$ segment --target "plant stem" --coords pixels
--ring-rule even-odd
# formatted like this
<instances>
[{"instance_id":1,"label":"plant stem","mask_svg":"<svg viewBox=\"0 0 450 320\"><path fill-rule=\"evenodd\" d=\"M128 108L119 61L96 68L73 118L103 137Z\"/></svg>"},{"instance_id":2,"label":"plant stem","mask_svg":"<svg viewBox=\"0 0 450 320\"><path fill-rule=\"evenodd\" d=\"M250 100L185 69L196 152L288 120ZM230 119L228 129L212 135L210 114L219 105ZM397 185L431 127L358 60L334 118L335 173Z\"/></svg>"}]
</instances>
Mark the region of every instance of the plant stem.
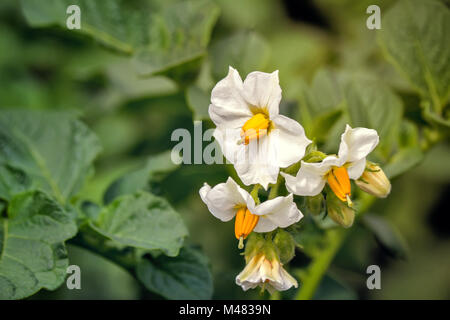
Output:
<instances>
[{"instance_id":1,"label":"plant stem","mask_svg":"<svg viewBox=\"0 0 450 320\"><path fill-rule=\"evenodd\" d=\"M322 278L326 272L330 264L341 245L347 233L345 229L336 229L327 231L327 236L329 244L327 248L320 253L313 261L306 272L304 280L296 297L296 300L308 300L312 298L317 288L320 283Z\"/></svg>"},{"instance_id":2,"label":"plant stem","mask_svg":"<svg viewBox=\"0 0 450 320\"><path fill-rule=\"evenodd\" d=\"M85 249L90 251L98 255L111 261L120 266L135 276L135 261L133 253L127 249L120 250L116 248L108 246L104 243L103 239L94 236L86 229L78 233L76 237L70 239L68 243Z\"/></svg>"},{"instance_id":3,"label":"plant stem","mask_svg":"<svg viewBox=\"0 0 450 320\"><path fill-rule=\"evenodd\" d=\"M256 205L258 205L260 202L258 194L259 190L261 187L261 185L259 184L255 184L250 194L254 200Z\"/></svg>"},{"instance_id":4,"label":"plant stem","mask_svg":"<svg viewBox=\"0 0 450 320\"><path fill-rule=\"evenodd\" d=\"M279 175L275 184L271 185L270 191L268 197L269 200L274 198L278 196L278 190L281 183L284 179L282 175Z\"/></svg>"},{"instance_id":5,"label":"plant stem","mask_svg":"<svg viewBox=\"0 0 450 320\"><path fill-rule=\"evenodd\" d=\"M300 275L303 282L296 296L296 300L308 300L313 298L317 288L335 256L341 247L346 237L349 233L349 229L338 228L334 229L329 229L326 234L328 246L315 257L305 272ZM371 207L376 198L365 193L361 193L360 198L361 199L360 204L358 218Z\"/></svg>"}]
</instances>

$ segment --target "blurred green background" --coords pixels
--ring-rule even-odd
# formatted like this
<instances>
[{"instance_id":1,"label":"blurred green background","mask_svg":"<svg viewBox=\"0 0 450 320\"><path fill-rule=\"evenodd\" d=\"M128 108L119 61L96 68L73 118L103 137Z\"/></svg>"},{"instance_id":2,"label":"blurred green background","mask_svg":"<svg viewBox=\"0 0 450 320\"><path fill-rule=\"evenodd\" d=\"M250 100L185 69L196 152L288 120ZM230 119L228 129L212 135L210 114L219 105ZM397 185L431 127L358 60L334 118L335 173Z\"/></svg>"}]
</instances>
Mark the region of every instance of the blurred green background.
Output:
<instances>
[{"instance_id":1,"label":"blurred green background","mask_svg":"<svg viewBox=\"0 0 450 320\"><path fill-rule=\"evenodd\" d=\"M165 74L140 78L129 66L128 58L123 54L108 50L87 36L57 28L30 28L24 18L19 1L1 0L0 5L0 112L2 107L18 107L34 109L72 109L80 113L83 120L101 139L103 151L95 163L96 171L79 196L98 202L109 184L126 172L142 164L148 156L168 150L177 143L170 140L172 131L177 128L186 128L193 132L193 113L184 79L177 81ZM317 70L324 67L355 73L375 75L379 81L389 84L406 99L405 113L410 119L420 121L416 97L409 91L406 82L384 58L375 38L375 32L365 28L367 5L378 4L384 13L396 1L336 1L216 0L221 13L212 33L208 54L214 62L209 65L194 61L199 71L209 67L214 79L199 76L196 81L199 87L225 76L229 64L236 66L243 77L252 70L271 72L278 69L283 95L282 113L293 117L298 113L297 84L302 81L311 82ZM450 299L450 224L448 207L450 174L450 143L446 140L432 148L420 165L392 181L392 193L389 198L377 202L370 212L385 217L397 232L407 256L399 256L368 231L363 222L355 224L316 294L316 299ZM204 181L212 185L225 181L231 169L223 165L183 165L152 187L152 191L167 198L187 222L190 234L188 242L201 245L210 261L214 278L214 299L268 298L257 291L244 292L233 281L245 264L233 235L233 223L224 224L210 215L197 193ZM158 298L147 291L121 268L85 250L69 245L70 263L80 265L82 273L82 290L68 290L64 285L54 292L41 291L31 299L133 299ZM366 286L366 267L373 264L381 265L382 289L370 291ZM292 267L301 267L309 261L300 251L291 263ZM210 121L203 121L203 129L214 127ZM194 119L202 117L194 113Z\"/></svg>"}]
</instances>

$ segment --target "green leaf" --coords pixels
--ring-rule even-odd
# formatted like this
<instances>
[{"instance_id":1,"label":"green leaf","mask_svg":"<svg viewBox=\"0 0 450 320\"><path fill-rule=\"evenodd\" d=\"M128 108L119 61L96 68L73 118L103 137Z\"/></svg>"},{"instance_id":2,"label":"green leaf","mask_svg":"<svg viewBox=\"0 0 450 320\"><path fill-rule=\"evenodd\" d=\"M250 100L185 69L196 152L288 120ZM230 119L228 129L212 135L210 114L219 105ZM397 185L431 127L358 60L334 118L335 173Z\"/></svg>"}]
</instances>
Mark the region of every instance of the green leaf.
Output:
<instances>
[{"instance_id":1,"label":"green leaf","mask_svg":"<svg viewBox=\"0 0 450 320\"><path fill-rule=\"evenodd\" d=\"M213 27L219 15L219 9L214 3L208 0L190 0L186 1L178 1L175 5L166 6L158 15L153 16L149 34L150 41L136 51L135 63L139 73L147 75L162 72L174 67L196 59L204 55L208 44Z\"/></svg>"},{"instance_id":2,"label":"green leaf","mask_svg":"<svg viewBox=\"0 0 450 320\"><path fill-rule=\"evenodd\" d=\"M391 179L413 168L419 164L423 160L424 156L422 150L418 147L407 148L401 149L395 154L383 168L384 171L388 178Z\"/></svg>"},{"instance_id":3,"label":"green leaf","mask_svg":"<svg viewBox=\"0 0 450 320\"><path fill-rule=\"evenodd\" d=\"M64 203L77 193L87 177L92 171L92 163L100 150L99 141L93 133L71 113L55 112L44 112L8 109L0 112L0 197L8 199L16 192L38 188L51 194L60 202Z\"/></svg>"},{"instance_id":4,"label":"green leaf","mask_svg":"<svg viewBox=\"0 0 450 320\"><path fill-rule=\"evenodd\" d=\"M252 31L248 31L244 32L240 32L217 42L210 47L210 56L213 76L217 80L224 78L228 72L229 66L231 66L238 70L243 78L249 73L256 70L264 70L268 62L270 55L270 48L266 40L257 33Z\"/></svg>"},{"instance_id":5,"label":"green leaf","mask_svg":"<svg viewBox=\"0 0 450 320\"><path fill-rule=\"evenodd\" d=\"M67 212L59 205L42 192L28 192L14 197L10 201L6 218L0 216L0 299L20 299L31 295L43 288L54 290L64 281L68 262L64 241L74 236L77 232L77 228L73 220Z\"/></svg>"},{"instance_id":6,"label":"green leaf","mask_svg":"<svg viewBox=\"0 0 450 320\"><path fill-rule=\"evenodd\" d=\"M327 141L332 129L336 124L342 115L344 97L339 79L337 74L326 69L320 69L314 77L310 86L303 82L299 82L300 89L298 95L300 100L299 107L302 123L305 127L308 136L317 140L317 142L323 142Z\"/></svg>"},{"instance_id":7,"label":"green leaf","mask_svg":"<svg viewBox=\"0 0 450 320\"><path fill-rule=\"evenodd\" d=\"M24 15L30 25L34 27L44 27L56 25L71 32L79 32L95 39L110 48L133 56L137 72L148 75L161 72L201 57L205 52L212 29L219 15L219 9L211 0L163 1L158 0L146 1L142 0L132 1L109 0L105 1L75 0L21 0ZM79 5L81 13L81 30L67 30L66 21L69 16L66 12L69 5Z\"/></svg>"},{"instance_id":8,"label":"green leaf","mask_svg":"<svg viewBox=\"0 0 450 320\"><path fill-rule=\"evenodd\" d=\"M350 124L354 127L363 127L376 129L380 137L380 144L376 150L383 155L384 159L388 157L394 146L395 140L398 135L401 119L403 112L403 104L399 97L388 87L378 81L370 79L356 79L349 82L345 92L350 120Z\"/></svg>"},{"instance_id":9,"label":"green leaf","mask_svg":"<svg viewBox=\"0 0 450 320\"><path fill-rule=\"evenodd\" d=\"M408 78L414 87L422 96L431 100L436 108L435 111L439 114L450 96L450 68L448 62L450 58L450 48L448 35L450 34L450 12L447 6L438 1L403 0L398 2L388 11L383 19L383 26L379 33L379 39L389 58L402 74Z\"/></svg>"},{"instance_id":10,"label":"green leaf","mask_svg":"<svg viewBox=\"0 0 450 320\"><path fill-rule=\"evenodd\" d=\"M395 228L387 221L382 217L377 215L365 214L362 219L364 224L375 236L380 245L387 250L392 256L399 258L406 258L408 255L408 249L405 241Z\"/></svg>"},{"instance_id":11,"label":"green leaf","mask_svg":"<svg viewBox=\"0 0 450 320\"><path fill-rule=\"evenodd\" d=\"M127 195L119 197L101 211L97 221L90 223L91 227L104 236L114 241L120 246L129 246L149 250L160 250L170 256L176 256L178 253L188 232L181 217L169 204L166 200L146 192L138 192L132 195Z\"/></svg>"},{"instance_id":12,"label":"green leaf","mask_svg":"<svg viewBox=\"0 0 450 320\"><path fill-rule=\"evenodd\" d=\"M186 93L186 102L193 112L193 121L199 121L209 119L209 115L208 111L210 103L210 98L209 94L196 85L192 85L187 88Z\"/></svg>"},{"instance_id":13,"label":"green leaf","mask_svg":"<svg viewBox=\"0 0 450 320\"><path fill-rule=\"evenodd\" d=\"M108 204L120 195L131 194L141 190L146 190L151 191L150 184L154 182L159 182L168 174L178 168L179 165L173 163L171 156L171 151L167 151L156 155L150 156L146 163L143 167L133 171L119 178L110 185L104 195L104 203Z\"/></svg>"},{"instance_id":14,"label":"green leaf","mask_svg":"<svg viewBox=\"0 0 450 320\"><path fill-rule=\"evenodd\" d=\"M213 290L212 276L209 269L209 264L207 258L198 250L191 247L185 247L181 249L180 254L176 257L169 257L162 255L155 258L148 255L143 257L137 266L137 276L147 289L160 295L168 299L211 299Z\"/></svg>"}]
</instances>

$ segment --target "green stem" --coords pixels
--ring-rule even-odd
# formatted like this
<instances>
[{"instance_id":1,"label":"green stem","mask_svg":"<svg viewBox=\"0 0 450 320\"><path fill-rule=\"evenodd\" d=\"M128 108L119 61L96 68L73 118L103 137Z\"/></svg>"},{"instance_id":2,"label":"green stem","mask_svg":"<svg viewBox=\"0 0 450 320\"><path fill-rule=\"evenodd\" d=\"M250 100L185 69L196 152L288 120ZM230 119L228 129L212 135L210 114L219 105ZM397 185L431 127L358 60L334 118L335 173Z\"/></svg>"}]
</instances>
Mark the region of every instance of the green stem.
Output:
<instances>
[{"instance_id":1,"label":"green stem","mask_svg":"<svg viewBox=\"0 0 450 320\"><path fill-rule=\"evenodd\" d=\"M117 249L106 245L103 238L100 238L92 234L92 232L85 227L83 231L79 232L76 237L70 239L68 243L88 250L98 255L111 261L120 266L129 272L134 276L136 276L135 271L135 266L136 264L135 260L134 253L126 248L122 250Z\"/></svg>"},{"instance_id":2,"label":"green stem","mask_svg":"<svg viewBox=\"0 0 450 320\"><path fill-rule=\"evenodd\" d=\"M309 266L305 273L301 273L300 277L303 281L299 290L296 296L296 300L307 300L312 299L317 288L335 256L341 247L345 239L349 232L349 229L337 228L335 229L329 229L326 234L328 246L315 257ZM376 199L376 198L365 193L361 193L359 211L358 217L359 217L370 208Z\"/></svg>"},{"instance_id":3,"label":"green stem","mask_svg":"<svg viewBox=\"0 0 450 320\"><path fill-rule=\"evenodd\" d=\"M296 300L308 300L312 298L317 288L320 283L322 278L326 272L330 264L340 247L347 233L345 229L336 229L327 231L327 236L329 244L327 248L320 253L317 258L315 258L309 267L305 275L304 280L296 297Z\"/></svg>"},{"instance_id":4,"label":"green stem","mask_svg":"<svg viewBox=\"0 0 450 320\"><path fill-rule=\"evenodd\" d=\"M271 199L273 199L278 196L278 190L281 183L284 179L282 175L279 175L275 184L271 185L270 191L268 197L269 201Z\"/></svg>"},{"instance_id":5,"label":"green stem","mask_svg":"<svg viewBox=\"0 0 450 320\"><path fill-rule=\"evenodd\" d=\"M258 205L260 202L258 194L259 190L261 187L261 185L259 184L255 184L250 194L254 200L256 205Z\"/></svg>"}]
</instances>

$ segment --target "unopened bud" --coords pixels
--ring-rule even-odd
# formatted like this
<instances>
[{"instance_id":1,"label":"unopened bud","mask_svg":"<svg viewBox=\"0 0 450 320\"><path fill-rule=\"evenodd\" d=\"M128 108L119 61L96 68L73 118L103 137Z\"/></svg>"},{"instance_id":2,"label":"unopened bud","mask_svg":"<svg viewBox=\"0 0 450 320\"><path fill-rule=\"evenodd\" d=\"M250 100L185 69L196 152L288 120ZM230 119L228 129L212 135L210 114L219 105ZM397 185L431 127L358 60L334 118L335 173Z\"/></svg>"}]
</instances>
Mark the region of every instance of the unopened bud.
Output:
<instances>
[{"instance_id":1,"label":"unopened bud","mask_svg":"<svg viewBox=\"0 0 450 320\"><path fill-rule=\"evenodd\" d=\"M339 200L332 192L327 195L327 208L328 216L335 222L345 228L348 228L352 226L354 221L355 215L355 211L351 208L345 203Z\"/></svg>"},{"instance_id":2,"label":"unopened bud","mask_svg":"<svg viewBox=\"0 0 450 320\"><path fill-rule=\"evenodd\" d=\"M386 176L382 169L377 165L368 161L366 165L366 168L362 175L359 179L355 181L356 185L364 191L370 194L380 198L385 198L390 193L391 189L391 185L389 180Z\"/></svg>"},{"instance_id":3,"label":"unopened bud","mask_svg":"<svg viewBox=\"0 0 450 320\"><path fill-rule=\"evenodd\" d=\"M314 215L318 215L322 212L324 205L324 198L321 192L318 195L309 197L306 197L306 206L309 212Z\"/></svg>"},{"instance_id":4,"label":"unopened bud","mask_svg":"<svg viewBox=\"0 0 450 320\"><path fill-rule=\"evenodd\" d=\"M295 255L295 243L294 239L290 233L281 229L279 229L273 240L273 242L278 250L280 261L284 264L288 263Z\"/></svg>"},{"instance_id":5,"label":"unopened bud","mask_svg":"<svg viewBox=\"0 0 450 320\"><path fill-rule=\"evenodd\" d=\"M245 258L247 262L256 254L259 252L264 245L265 244L265 240L263 236L262 235L258 233L252 232L247 239L247 241L245 247Z\"/></svg>"}]
</instances>

